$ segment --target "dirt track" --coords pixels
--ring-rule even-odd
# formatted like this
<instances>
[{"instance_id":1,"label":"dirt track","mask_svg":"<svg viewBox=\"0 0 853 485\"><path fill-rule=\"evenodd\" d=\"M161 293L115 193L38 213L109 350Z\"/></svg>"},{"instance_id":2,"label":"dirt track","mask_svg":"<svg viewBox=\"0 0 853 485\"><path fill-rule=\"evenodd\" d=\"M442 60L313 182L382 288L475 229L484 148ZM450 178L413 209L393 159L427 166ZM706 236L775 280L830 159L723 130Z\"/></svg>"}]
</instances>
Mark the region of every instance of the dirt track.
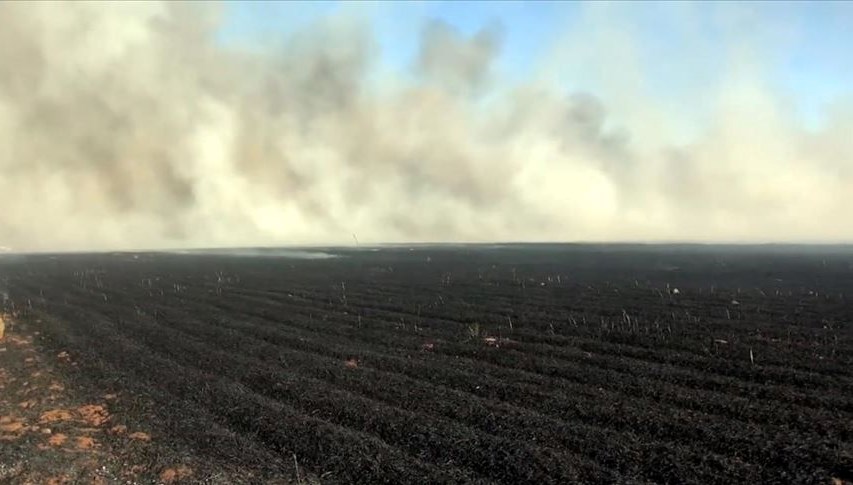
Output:
<instances>
[{"instance_id":1,"label":"dirt track","mask_svg":"<svg viewBox=\"0 0 853 485\"><path fill-rule=\"evenodd\" d=\"M144 254L37 256L0 262L0 273L11 299L6 303L47 354L65 352L78 366L61 366L63 378L94 396L121 395L108 411L169 445L148 461L151 475L183 456L197 457L192 481L235 470L254 480L393 483L457 482L554 483L584 482L741 483L836 483L853 480L853 307L853 252L790 254L778 249L662 248L571 246L516 246L340 251L342 258L315 260L262 257Z\"/></svg>"}]
</instances>

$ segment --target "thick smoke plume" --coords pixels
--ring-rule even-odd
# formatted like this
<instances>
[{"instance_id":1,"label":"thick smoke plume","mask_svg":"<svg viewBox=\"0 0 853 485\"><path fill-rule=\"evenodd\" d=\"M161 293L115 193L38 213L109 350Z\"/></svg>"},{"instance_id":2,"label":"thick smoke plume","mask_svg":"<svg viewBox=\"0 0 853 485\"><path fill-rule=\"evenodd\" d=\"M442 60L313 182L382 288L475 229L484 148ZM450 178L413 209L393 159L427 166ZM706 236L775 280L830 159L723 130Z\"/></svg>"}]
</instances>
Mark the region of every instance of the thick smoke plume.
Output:
<instances>
[{"instance_id":1,"label":"thick smoke plume","mask_svg":"<svg viewBox=\"0 0 853 485\"><path fill-rule=\"evenodd\" d=\"M668 133L678 119L630 90L630 52L575 65L609 73L611 98L564 91L538 79L522 85L503 83L494 63L503 43L499 27L467 37L438 22L427 25L408 81L376 77L377 45L366 25L339 17L313 25L268 49L236 49L216 40L222 9L194 3L1 3L0 8L0 245L19 250L136 248L206 246L350 243L354 232L362 242L420 241L561 240L837 241L853 239L853 225L845 224L853 199L853 115L840 109L820 132L805 132L742 57L733 54L725 76L702 98L711 102L711 122L693 139L676 147ZM568 63L592 58L577 52L582 40L563 59ZM613 119L625 121L615 130Z\"/></svg>"}]
</instances>

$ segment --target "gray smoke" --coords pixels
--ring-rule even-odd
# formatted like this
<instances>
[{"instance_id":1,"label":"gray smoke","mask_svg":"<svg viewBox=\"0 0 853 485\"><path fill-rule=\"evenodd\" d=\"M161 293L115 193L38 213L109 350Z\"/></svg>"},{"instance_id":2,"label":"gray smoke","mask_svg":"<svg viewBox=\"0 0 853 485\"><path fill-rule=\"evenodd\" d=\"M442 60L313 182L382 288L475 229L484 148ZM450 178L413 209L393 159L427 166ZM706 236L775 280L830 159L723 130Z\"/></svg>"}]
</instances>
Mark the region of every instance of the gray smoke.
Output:
<instances>
[{"instance_id":1,"label":"gray smoke","mask_svg":"<svg viewBox=\"0 0 853 485\"><path fill-rule=\"evenodd\" d=\"M801 131L774 95L761 87L758 76L735 75L714 94L715 116L711 128L690 145L675 147L658 128L664 116L653 103L632 102L627 90L611 101L585 93L562 92L539 82L507 88L494 68L503 35L497 27L467 37L440 22L427 23L414 70L416 83L374 79L378 50L367 26L343 17L327 19L266 50L225 47L215 37L222 14L217 6L193 3L4 3L0 4L0 163L0 244L19 250L145 248L350 242L354 232L362 242L536 240L851 240L853 226L840 223L853 203L853 111L841 108L821 133ZM625 113L626 127L608 126L613 113Z\"/></svg>"}]
</instances>

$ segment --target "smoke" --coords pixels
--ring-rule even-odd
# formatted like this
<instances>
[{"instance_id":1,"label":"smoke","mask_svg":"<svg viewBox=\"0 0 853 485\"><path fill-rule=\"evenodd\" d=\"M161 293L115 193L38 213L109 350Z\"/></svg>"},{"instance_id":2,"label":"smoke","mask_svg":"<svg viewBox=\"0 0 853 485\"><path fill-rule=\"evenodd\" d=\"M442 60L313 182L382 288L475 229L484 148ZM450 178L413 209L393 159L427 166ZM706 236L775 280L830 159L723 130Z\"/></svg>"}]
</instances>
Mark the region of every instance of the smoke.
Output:
<instances>
[{"instance_id":1,"label":"smoke","mask_svg":"<svg viewBox=\"0 0 853 485\"><path fill-rule=\"evenodd\" d=\"M600 27L593 38L576 39L553 60L577 70L586 65L599 77L602 94L565 91L539 78L523 84L503 82L496 66L503 33L495 26L468 37L439 22L426 24L410 82L377 77L378 49L368 24L341 16L324 20L267 49L240 49L221 44L216 35L223 13L219 7L194 3L4 3L0 4L0 172L0 245L22 250L192 247L351 242L353 232L363 242L415 241L572 240L823 241L853 240L853 226L842 223L853 201L853 110L839 107L820 131L805 131L750 57L733 52L718 79L695 103L710 105L709 124L687 143L675 141L680 118L638 87L643 78L638 57Z\"/></svg>"}]
</instances>

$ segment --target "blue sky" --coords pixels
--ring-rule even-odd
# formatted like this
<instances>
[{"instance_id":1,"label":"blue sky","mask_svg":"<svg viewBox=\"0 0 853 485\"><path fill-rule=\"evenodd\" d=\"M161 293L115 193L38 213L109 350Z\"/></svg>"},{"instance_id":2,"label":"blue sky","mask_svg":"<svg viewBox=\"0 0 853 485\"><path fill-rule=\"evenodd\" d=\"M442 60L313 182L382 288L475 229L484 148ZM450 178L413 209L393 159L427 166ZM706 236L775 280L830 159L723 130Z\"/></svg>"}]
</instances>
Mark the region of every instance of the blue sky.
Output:
<instances>
[{"instance_id":1,"label":"blue sky","mask_svg":"<svg viewBox=\"0 0 853 485\"><path fill-rule=\"evenodd\" d=\"M795 110L802 125L813 128L819 127L832 103L850 96L853 80L853 3L758 2L754 3L703 2L694 4L638 2L616 4L621 26L630 32L631 47L637 51L642 67L644 94L674 105L701 105L701 93L725 71L728 52L747 41L752 47L756 58L761 60L764 76ZM538 66L575 31L591 31L588 8L601 6L572 2L472 2L450 1L408 2L227 2L220 38L226 42L267 42L287 35L327 16L345 11L366 19L380 48L379 61L382 68L405 73L415 60L422 26L431 19L441 20L470 36L488 25L499 24L504 34L501 52L495 66L502 79L511 82L522 82L536 75ZM602 72L597 79L585 65L566 65L553 79L569 91L579 89L596 92ZM696 38L703 47L698 51Z\"/></svg>"},{"instance_id":2,"label":"blue sky","mask_svg":"<svg viewBox=\"0 0 853 485\"><path fill-rule=\"evenodd\" d=\"M373 33L380 46L383 63L399 69L406 69L413 61L418 51L421 30L424 23L432 19L444 21L466 35L473 35L482 28L497 22L501 27L505 39L499 64L511 73L520 73L528 69L538 53L542 52L556 37L565 23L578 8L576 4L556 2L525 3L521 2L463 2L445 1L423 2L308 2L237 1L228 3L221 37L228 42L257 41L287 34L345 9L351 12L364 12L373 28Z\"/></svg>"}]
</instances>

